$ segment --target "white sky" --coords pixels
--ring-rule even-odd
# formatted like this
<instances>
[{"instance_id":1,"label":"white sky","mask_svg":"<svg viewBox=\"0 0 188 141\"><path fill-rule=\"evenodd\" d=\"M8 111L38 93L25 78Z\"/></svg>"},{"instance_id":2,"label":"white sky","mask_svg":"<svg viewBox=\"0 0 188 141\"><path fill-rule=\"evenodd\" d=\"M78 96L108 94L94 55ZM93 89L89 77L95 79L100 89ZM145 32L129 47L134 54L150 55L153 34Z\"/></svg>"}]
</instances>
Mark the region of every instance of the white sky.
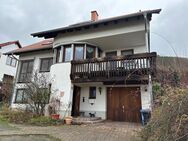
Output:
<instances>
[{"instance_id":1,"label":"white sky","mask_svg":"<svg viewBox=\"0 0 188 141\"><path fill-rule=\"evenodd\" d=\"M7 41L14 40L19 40L22 45L27 45L35 42L42 39L30 37L30 33L61 27L79 22L85 21L90 19L90 11L97 10L101 19L104 18L116 16L134 12L138 12L139 10L143 10L156 9L161 8L162 10L161 14L153 16L151 23L151 50L156 51L161 55L170 56L168 55L174 56L176 55L181 56L188 57L188 0L29 0L0 0L0 43ZM174 48L175 54L172 48Z\"/></svg>"}]
</instances>

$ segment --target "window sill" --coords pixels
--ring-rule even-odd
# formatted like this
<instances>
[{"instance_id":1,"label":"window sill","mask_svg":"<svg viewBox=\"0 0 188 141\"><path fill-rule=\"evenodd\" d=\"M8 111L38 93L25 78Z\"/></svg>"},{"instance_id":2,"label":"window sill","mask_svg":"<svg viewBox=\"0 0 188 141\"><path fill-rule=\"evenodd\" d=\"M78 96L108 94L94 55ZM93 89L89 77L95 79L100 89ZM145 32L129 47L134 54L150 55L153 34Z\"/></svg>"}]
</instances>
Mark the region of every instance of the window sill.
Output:
<instances>
[{"instance_id":1,"label":"window sill","mask_svg":"<svg viewBox=\"0 0 188 141\"><path fill-rule=\"evenodd\" d=\"M51 71L39 71L39 73L49 73Z\"/></svg>"}]
</instances>

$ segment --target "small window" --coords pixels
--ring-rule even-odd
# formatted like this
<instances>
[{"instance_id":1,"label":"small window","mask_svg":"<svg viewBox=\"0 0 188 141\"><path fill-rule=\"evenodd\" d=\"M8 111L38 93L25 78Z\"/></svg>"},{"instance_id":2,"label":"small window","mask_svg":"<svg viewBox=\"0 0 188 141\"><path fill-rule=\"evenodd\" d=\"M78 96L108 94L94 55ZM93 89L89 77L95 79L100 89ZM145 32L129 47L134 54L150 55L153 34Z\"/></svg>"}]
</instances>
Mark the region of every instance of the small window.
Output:
<instances>
[{"instance_id":1,"label":"small window","mask_svg":"<svg viewBox=\"0 0 188 141\"><path fill-rule=\"evenodd\" d=\"M16 67L17 61L16 59L9 56L7 56L6 64L13 67Z\"/></svg>"},{"instance_id":2,"label":"small window","mask_svg":"<svg viewBox=\"0 0 188 141\"><path fill-rule=\"evenodd\" d=\"M42 58L41 61L40 68L40 72L49 72L50 70L50 68L53 62L53 58Z\"/></svg>"},{"instance_id":3,"label":"small window","mask_svg":"<svg viewBox=\"0 0 188 141\"><path fill-rule=\"evenodd\" d=\"M27 100L25 93L25 89L17 89L16 93L15 102L16 103L27 103L27 101L26 98Z\"/></svg>"},{"instance_id":4,"label":"small window","mask_svg":"<svg viewBox=\"0 0 188 141\"><path fill-rule=\"evenodd\" d=\"M82 60L84 57L84 49L83 45L75 45L74 50L74 60Z\"/></svg>"},{"instance_id":5,"label":"small window","mask_svg":"<svg viewBox=\"0 0 188 141\"><path fill-rule=\"evenodd\" d=\"M93 47L87 46L86 51L86 59L90 59L95 57L95 48Z\"/></svg>"},{"instance_id":6,"label":"small window","mask_svg":"<svg viewBox=\"0 0 188 141\"><path fill-rule=\"evenodd\" d=\"M71 55L72 51L71 46L64 46L64 50L63 61L66 62L71 61Z\"/></svg>"},{"instance_id":7,"label":"small window","mask_svg":"<svg viewBox=\"0 0 188 141\"><path fill-rule=\"evenodd\" d=\"M131 55L135 54L134 53L133 49L129 49L131 50L122 50L121 53L122 56Z\"/></svg>"},{"instance_id":8,"label":"small window","mask_svg":"<svg viewBox=\"0 0 188 141\"><path fill-rule=\"evenodd\" d=\"M89 99L96 99L96 87L90 87L89 92Z\"/></svg>"}]
</instances>

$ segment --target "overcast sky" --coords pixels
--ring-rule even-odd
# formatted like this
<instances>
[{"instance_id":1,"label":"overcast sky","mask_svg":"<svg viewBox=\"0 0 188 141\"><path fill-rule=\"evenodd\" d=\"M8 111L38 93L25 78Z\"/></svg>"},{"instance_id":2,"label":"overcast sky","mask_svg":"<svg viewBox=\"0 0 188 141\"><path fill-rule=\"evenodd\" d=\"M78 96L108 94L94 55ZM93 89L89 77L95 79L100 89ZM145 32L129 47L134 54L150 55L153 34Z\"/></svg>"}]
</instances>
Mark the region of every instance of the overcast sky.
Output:
<instances>
[{"instance_id":1,"label":"overcast sky","mask_svg":"<svg viewBox=\"0 0 188 141\"><path fill-rule=\"evenodd\" d=\"M153 16L151 23L151 50L156 51L161 55L183 56L188 57L188 0L0 0L0 43L13 40L19 40L23 46L33 43L41 39L30 36L31 33L46 30L52 29L65 26L71 24L88 20L90 19L90 11L97 10L99 14L100 18L104 18L111 17L133 12L137 12L140 10L148 10L161 8L162 10L161 14Z\"/></svg>"}]
</instances>

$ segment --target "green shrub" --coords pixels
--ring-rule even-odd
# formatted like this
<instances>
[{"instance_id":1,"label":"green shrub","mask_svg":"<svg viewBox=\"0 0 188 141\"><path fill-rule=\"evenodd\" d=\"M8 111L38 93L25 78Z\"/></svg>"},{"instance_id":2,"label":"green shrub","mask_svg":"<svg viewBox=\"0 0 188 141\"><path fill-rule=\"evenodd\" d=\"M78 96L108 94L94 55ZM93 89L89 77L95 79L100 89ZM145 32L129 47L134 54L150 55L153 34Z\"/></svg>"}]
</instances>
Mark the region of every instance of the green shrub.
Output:
<instances>
[{"instance_id":1,"label":"green shrub","mask_svg":"<svg viewBox=\"0 0 188 141\"><path fill-rule=\"evenodd\" d=\"M188 136L188 90L186 89L167 87L165 87L164 95L160 98L161 102L161 104L159 107L155 108L153 112L152 111L152 116L149 122L143 129L140 134L143 141L169 141L180 140L185 141Z\"/></svg>"}]
</instances>

